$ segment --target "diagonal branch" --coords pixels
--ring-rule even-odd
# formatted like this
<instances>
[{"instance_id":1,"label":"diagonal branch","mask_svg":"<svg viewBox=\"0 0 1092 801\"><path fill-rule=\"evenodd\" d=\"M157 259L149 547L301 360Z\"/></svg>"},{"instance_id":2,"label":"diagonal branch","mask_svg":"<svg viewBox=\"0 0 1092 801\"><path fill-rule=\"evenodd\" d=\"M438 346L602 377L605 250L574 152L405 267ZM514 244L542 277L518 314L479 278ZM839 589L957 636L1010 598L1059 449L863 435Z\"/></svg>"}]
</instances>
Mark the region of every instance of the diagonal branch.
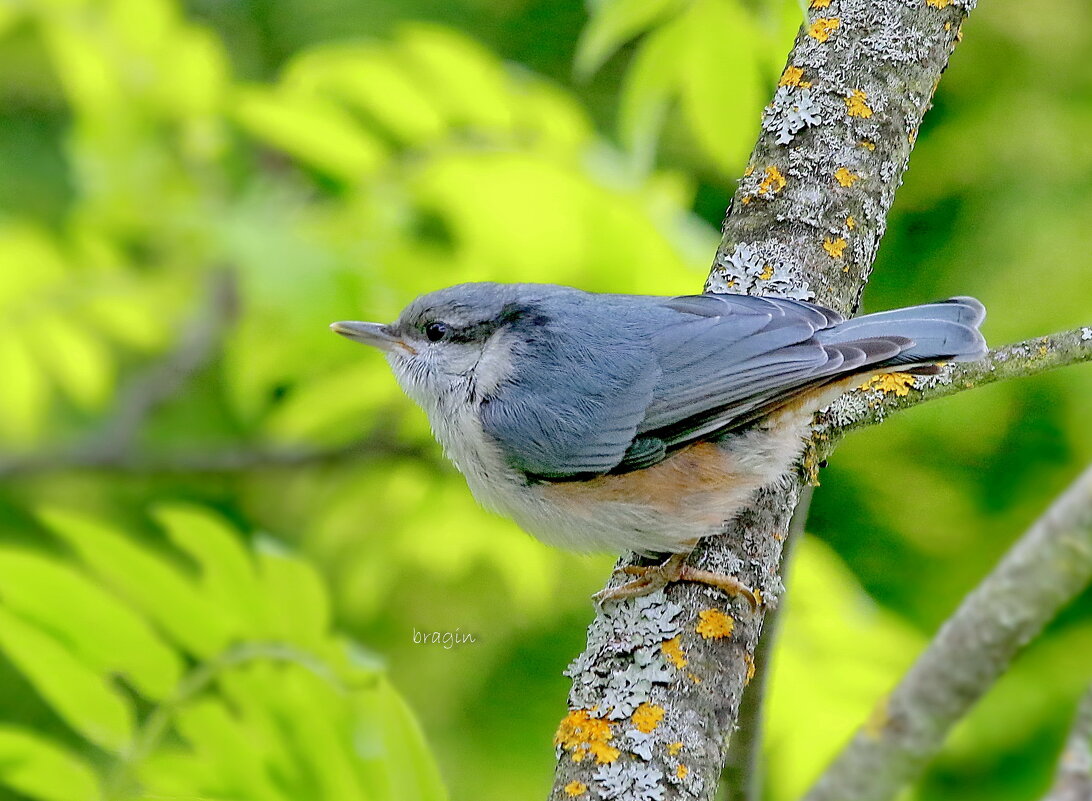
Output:
<instances>
[{"instance_id":1,"label":"diagonal branch","mask_svg":"<svg viewBox=\"0 0 1092 801\"><path fill-rule=\"evenodd\" d=\"M935 399L946 397L969 389L1012 378L1032 376L1061 367L1092 360L1092 327L1084 327L1001 347L991 351L986 358L978 362L947 365L937 376L905 376L910 383L894 382L886 389L872 389L857 393L836 404L822 414L817 421L821 432L829 437L883 422L889 414Z\"/></svg>"},{"instance_id":2,"label":"diagonal branch","mask_svg":"<svg viewBox=\"0 0 1092 801\"><path fill-rule=\"evenodd\" d=\"M723 236L706 289L809 298L846 313L855 309L886 225L886 219L922 119L974 0L930 4L890 0L817 0L796 40L774 100L764 113L763 130L724 223ZM744 687L753 674L755 654L768 605L752 610L705 588L682 584L660 593L599 610L588 631L588 648L567 671L574 679L566 715L555 737L558 760L551 800L564 801L581 796L638 801L711 800L736 726ZM692 559L699 568L737 575L774 603L782 587L779 571L785 533L804 481L792 473L765 490L716 537L706 537Z\"/></svg>"},{"instance_id":3,"label":"diagonal branch","mask_svg":"<svg viewBox=\"0 0 1092 801\"><path fill-rule=\"evenodd\" d=\"M1092 798L1092 688L1088 689L1082 701L1059 763L1053 786L1042 801L1087 801Z\"/></svg>"},{"instance_id":4,"label":"diagonal branch","mask_svg":"<svg viewBox=\"0 0 1092 801\"><path fill-rule=\"evenodd\" d=\"M1002 674L1018 651L1092 581L1092 467L1088 468L1007 553L1000 563L964 601L891 694L879 704L869 723L862 727L802 801L885 801L894 797L941 749L947 734Z\"/></svg>"}]
</instances>

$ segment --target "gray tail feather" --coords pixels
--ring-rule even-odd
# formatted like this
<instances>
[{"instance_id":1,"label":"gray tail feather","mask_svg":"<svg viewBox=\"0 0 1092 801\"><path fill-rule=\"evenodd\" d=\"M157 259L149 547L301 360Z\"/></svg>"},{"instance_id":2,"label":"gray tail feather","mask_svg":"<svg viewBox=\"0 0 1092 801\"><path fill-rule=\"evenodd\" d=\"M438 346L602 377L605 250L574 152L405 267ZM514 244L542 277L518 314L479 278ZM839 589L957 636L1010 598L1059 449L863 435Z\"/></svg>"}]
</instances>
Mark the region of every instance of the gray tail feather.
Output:
<instances>
[{"instance_id":1,"label":"gray tail feather","mask_svg":"<svg viewBox=\"0 0 1092 801\"><path fill-rule=\"evenodd\" d=\"M859 340L897 338L904 338L912 341L897 354L880 363L886 365L911 365L942 361L974 361L982 358L987 352L987 345L978 328L985 316L985 307L977 300L970 297L955 297L944 301L870 314L848 320L816 334L816 338L825 344L848 344Z\"/></svg>"}]
</instances>

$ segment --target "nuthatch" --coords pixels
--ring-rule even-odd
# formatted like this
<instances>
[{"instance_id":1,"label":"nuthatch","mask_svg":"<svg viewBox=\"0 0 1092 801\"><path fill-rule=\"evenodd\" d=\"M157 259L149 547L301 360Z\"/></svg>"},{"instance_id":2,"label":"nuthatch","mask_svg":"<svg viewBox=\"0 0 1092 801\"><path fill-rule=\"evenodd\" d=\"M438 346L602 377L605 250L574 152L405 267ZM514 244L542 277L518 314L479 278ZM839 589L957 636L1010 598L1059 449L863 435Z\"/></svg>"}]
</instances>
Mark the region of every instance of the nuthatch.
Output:
<instances>
[{"instance_id":1,"label":"nuthatch","mask_svg":"<svg viewBox=\"0 0 1092 801\"><path fill-rule=\"evenodd\" d=\"M668 297L595 294L556 285L469 283L442 289L415 299L393 324L336 322L333 331L383 351L404 391L426 411L435 435L481 505L509 517L544 542L574 550L672 554L661 566L626 570L639 578L597 597L632 597L677 580L702 581L755 602L755 596L737 579L691 568L685 561L701 537L716 533L759 489L783 475L800 456L812 414L868 377L892 370L935 372L937 361L971 361L983 357L987 346L978 329L986 310L976 299L966 297L850 318L810 303L782 298L721 294Z\"/></svg>"}]
</instances>

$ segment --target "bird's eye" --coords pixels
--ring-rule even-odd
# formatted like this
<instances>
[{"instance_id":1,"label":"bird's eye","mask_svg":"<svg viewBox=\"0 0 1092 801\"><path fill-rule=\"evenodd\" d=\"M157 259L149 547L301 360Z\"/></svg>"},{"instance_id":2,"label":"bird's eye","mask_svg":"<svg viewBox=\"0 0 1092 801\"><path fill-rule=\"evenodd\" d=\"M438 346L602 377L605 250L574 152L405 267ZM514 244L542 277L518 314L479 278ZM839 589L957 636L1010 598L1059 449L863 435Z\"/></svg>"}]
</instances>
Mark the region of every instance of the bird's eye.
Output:
<instances>
[{"instance_id":1,"label":"bird's eye","mask_svg":"<svg viewBox=\"0 0 1092 801\"><path fill-rule=\"evenodd\" d=\"M448 334L449 330L448 325L442 322L432 322L425 326L424 332L428 340L435 342L441 340Z\"/></svg>"}]
</instances>

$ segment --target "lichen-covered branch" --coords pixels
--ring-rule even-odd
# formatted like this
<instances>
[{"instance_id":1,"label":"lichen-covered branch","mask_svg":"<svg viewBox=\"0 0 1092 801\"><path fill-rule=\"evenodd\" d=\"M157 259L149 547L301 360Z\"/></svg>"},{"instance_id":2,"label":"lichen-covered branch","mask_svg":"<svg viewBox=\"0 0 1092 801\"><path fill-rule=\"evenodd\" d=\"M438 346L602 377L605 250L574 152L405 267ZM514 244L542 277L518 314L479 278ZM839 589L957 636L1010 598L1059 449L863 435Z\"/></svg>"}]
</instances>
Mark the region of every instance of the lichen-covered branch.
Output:
<instances>
[{"instance_id":1,"label":"lichen-covered branch","mask_svg":"<svg viewBox=\"0 0 1092 801\"><path fill-rule=\"evenodd\" d=\"M1092 361L1092 327L1085 327L1029 340L991 350L985 359L977 362L949 364L936 376L918 376L896 373L870 382L859 390L842 398L818 417L818 428L828 443L838 436L853 430L882 422L891 413L929 401L1002 380L1035 375L1063 366Z\"/></svg>"},{"instance_id":2,"label":"lichen-covered branch","mask_svg":"<svg viewBox=\"0 0 1092 801\"><path fill-rule=\"evenodd\" d=\"M1075 721L1069 735L1062 754L1051 790L1044 797L1043 801L1089 801L1092 797L1092 688L1089 688L1080 704Z\"/></svg>"},{"instance_id":3,"label":"lichen-covered branch","mask_svg":"<svg viewBox=\"0 0 1092 801\"><path fill-rule=\"evenodd\" d=\"M1092 581L1092 467L1088 468L1007 553L1000 563L963 602L889 696L881 701L868 721L807 794L802 801L888 801L913 779L942 747L948 732L1001 675L1018 651Z\"/></svg>"},{"instance_id":4,"label":"lichen-covered branch","mask_svg":"<svg viewBox=\"0 0 1092 801\"><path fill-rule=\"evenodd\" d=\"M810 298L845 313L854 311L869 272L918 129L973 0L814 0L795 42L775 97L764 113L763 130L727 215L707 290ZM601 609L589 628L587 650L569 667L573 682L568 711L556 735L558 763L551 798L558 801L581 797L635 801L712 799L736 725L743 691L751 677L764 618L782 590L779 568L787 527L804 481L795 472L763 491L720 535L705 538L692 559L699 568L736 575L763 594L769 603L755 610L704 587L679 583L655 595Z\"/></svg>"}]
</instances>

